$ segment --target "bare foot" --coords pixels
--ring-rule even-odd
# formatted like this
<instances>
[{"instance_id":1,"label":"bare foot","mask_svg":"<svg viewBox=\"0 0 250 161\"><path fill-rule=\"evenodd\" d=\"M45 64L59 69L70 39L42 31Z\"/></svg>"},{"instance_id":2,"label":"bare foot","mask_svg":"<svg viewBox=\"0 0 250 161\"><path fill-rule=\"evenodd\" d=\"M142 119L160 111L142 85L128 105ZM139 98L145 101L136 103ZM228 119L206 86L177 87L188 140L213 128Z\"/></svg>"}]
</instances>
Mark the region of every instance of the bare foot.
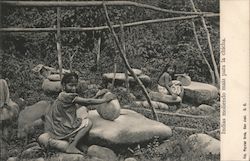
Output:
<instances>
[{"instance_id":1,"label":"bare foot","mask_svg":"<svg viewBox=\"0 0 250 161\"><path fill-rule=\"evenodd\" d=\"M74 146L70 145L69 145L66 150L66 153L73 154L79 154L83 155L85 154Z\"/></svg>"}]
</instances>

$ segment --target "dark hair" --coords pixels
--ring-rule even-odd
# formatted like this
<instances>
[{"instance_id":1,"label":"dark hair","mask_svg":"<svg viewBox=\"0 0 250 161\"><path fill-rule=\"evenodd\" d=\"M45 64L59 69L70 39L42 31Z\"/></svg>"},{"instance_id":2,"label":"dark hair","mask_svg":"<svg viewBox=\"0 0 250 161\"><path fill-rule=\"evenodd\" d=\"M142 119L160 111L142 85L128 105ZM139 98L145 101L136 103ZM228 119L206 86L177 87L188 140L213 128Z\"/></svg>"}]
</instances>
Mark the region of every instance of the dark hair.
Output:
<instances>
[{"instance_id":1,"label":"dark hair","mask_svg":"<svg viewBox=\"0 0 250 161\"><path fill-rule=\"evenodd\" d=\"M169 67L170 69L170 67L174 69L175 72L176 70L176 65L174 65L170 64L172 65L168 64L164 67L163 73L162 74L168 70Z\"/></svg>"},{"instance_id":2,"label":"dark hair","mask_svg":"<svg viewBox=\"0 0 250 161\"><path fill-rule=\"evenodd\" d=\"M167 72L168 68L170 68L170 67L174 69L175 72L169 76L173 77L171 78L174 79L174 75L176 71L176 67L177 69L176 65L170 64L166 64L164 68L158 78L158 82L160 78L163 74L163 73Z\"/></svg>"},{"instance_id":3,"label":"dark hair","mask_svg":"<svg viewBox=\"0 0 250 161\"><path fill-rule=\"evenodd\" d=\"M78 80L78 76L77 73L73 72L71 73L66 73L64 74L62 79L61 82L62 85L69 83L71 80L75 78L77 80Z\"/></svg>"}]
</instances>

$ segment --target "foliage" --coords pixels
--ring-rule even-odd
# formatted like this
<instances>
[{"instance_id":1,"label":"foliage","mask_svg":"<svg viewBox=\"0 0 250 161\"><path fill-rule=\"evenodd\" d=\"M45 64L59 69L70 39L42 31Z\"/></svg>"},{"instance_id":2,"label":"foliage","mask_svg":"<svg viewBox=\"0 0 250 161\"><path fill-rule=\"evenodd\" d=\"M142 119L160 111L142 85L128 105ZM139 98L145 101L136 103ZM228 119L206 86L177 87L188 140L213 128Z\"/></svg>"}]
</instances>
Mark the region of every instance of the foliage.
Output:
<instances>
[{"instance_id":1,"label":"foliage","mask_svg":"<svg viewBox=\"0 0 250 161\"><path fill-rule=\"evenodd\" d=\"M174 63L178 67L177 72L182 73L186 72L190 75L192 80L211 83L209 71L204 61L199 54L199 50L195 41L190 21L174 21L165 23L142 25L134 27L125 28L125 44L127 57L131 67L144 69L142 70L151 77L155 86L158 77L166 63ZM26 101L27 105L33 104L40 100L52 100L54 96L45 95L41 88L42 80L30 70L38 64L42 64L58 68L55 33L5 33L1 34L2 42L0 76L7 79L10 88L11 98L23 97ZM73 62L73 69L79 71L81 78L95 84L101 84L102 80L102 74L106 72L112 72L114 61L118 62L117 72L121 72L125 70L121 59L117 57L118 53L117 48L110 34L109 29L101 32L87 31L89 32L62 32L62 37L63 67L69 69L69 54L76 53ZM2 27L54 27L56 24L56 8L44 8L6 7L1 9L1 15ZM61 8L61 26L66 27L78 26L82 27L97 26L102 26L106 25L103 8L99 7L79 7L75 8ZM180 15L174 14L166 14L135 7L127 6L116 6L107 8L113 24L126 23L159 18L176 17ZM170 126L174 125L183 126L207 130L207 131L218 128L218 116L205 120L185 119L175 118L159 115L160 121ZM134 0L134 1L173 10L191 11L192 9L189 1L179 0ZM206 18L206 22L211 35L211 39L217 64L219 65L219 18ZM214 12L219 13L219 0L193 0L199 11ZM211 65L211 58L209 53L206 35L199 18L195 22L199 39L204 53ZM154 160L162 159L162 157L166 160L175 160L182 159L175 156L168 158L163 156L157 156L154 151L156 143L152 143L149 148L138 149L142 154L138 157L144 160L152 160L146 155L151 155L155 156ZM131 103L131 98L126 97L126 92L122 89L116 89L114 90L122 104ZM100 65L97 71L96 65L97 39L101 36L101 52ZM132 89L137 98L143 95L138 87ZM147 117L151 117L150 113L143 112L138 109L136 109ZM198 157L190 153L188 156L185 152L186 158ZM202 155L201 160L211 160ZM121 35L120 29L116 29L116 34ZM183 134L181 137L184 141L187 134Z\"/></svg>"},{"instance_id":2,"label":"foliage","mask_svg":"<svg viewBox=\"0 0 250 161\"><path fill-rule=\"evenodd\" d=\"M211 80L208 69L205 63L199 55L199 51L195 42L190 21L175 22L145 25L135 27L125 28L125 37L127 56L132 67L139 68L146 68L151 77L156 79L160 73L164 65L168 62L176 63L178 67L178 72L181 73L185 72L189 74L193 80L204 82L211 82ZM108 30L101 32L62 32L63 67L69 68L69 54L73 52L77 53L74 59L73 68L79 71L84 79L93 81L100 80L101 73L113 71L114 58L118 51ZM3 34L3 43L4 57L11 56L20 59L20 63L28 63L30 59L36 63L41 63L55 67L57 67L57 56L55 38L55 33L13 33L13 34ZM3 9L2 14L3 27L52 27L56 25L56 8L20 8L10 7ZM61 26L101 26L106 24L102 8L98 7L79 7L75 8L61 8ZM113 23L118 25L120 21L125 23L149 19L179 16L172 14L165 14L133 7L108 7L110 16ZM137 2L145 3L173 10L183 10L190 11L190 2L181 0L175 1L143 1L137 0ZM212 42L217 63L219 63L219 27L217 18L209 18L207 21L211 35ZM194 3L203 11L218 12L218 0L208 1L198 0ZM206 37L199 19L196 20L198 34L205 54L211 64L211 60L207 46ZM97 48L96 41L100 35L102 39L101 49L100 70L96 72L96 56ZM2 72L3 77L11 77L10 73L14 72L15 66L11 67L12 62L8 64L11 66ZM118 65L118 71L123 71L124 65ZM122 64L121 58L117 61ZM4 68L9 65L4 64ZM120 34L119 30L115 31ZM28 81L33 79L25 79Z\"/></svg>"}]
</instances>

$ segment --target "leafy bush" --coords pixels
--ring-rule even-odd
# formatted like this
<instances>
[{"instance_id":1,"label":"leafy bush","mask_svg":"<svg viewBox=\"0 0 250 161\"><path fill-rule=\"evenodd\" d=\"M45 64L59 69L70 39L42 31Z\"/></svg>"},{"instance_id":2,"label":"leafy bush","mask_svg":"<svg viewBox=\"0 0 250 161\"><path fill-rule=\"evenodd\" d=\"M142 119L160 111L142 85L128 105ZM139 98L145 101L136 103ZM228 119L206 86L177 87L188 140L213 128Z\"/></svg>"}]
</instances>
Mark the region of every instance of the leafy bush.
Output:
<instances>
[{"instance_id":1,"label":"leafy bush","mask_svg":"<svg viewBox=\"0 0 250 161\"><path fill-rule=\"evenodd\" d=\"M127 57L131 67L143 69L145 73L151 77L153 82L153 89L158 77L166 63L175 63L178 67L177 72L180 73L186 72L190 75L192 80L211 83L211 80L208 69L205 63L199 55L199 51L195 41L190 21L175 21L163 23L142 25L134 27L125 28L125 44ZM42 80L30 70L38 64L42 64L58 68L55 33L45 33L2 33L1 65L0 72L2 78L6 78L9 84L11 97L21 97L25 99L28 105L32 104L40 100L50 100L56 97L45 95L41 88ZM69 54L77 53L73 60L73 69L79 71L81 78L95 84L101 84L102 78L102 74L108 72L113 72L113 67L114 61L118 62L117 72L122 72L125 68L122 61L119 57L116 45L109 30L98 32L93 31L83 32L62 32L61 42L62 40L63 67L69 69ZM54 27L56 24L56 8L49 8L3 7L1 13L2 27ZM95 26L102 26L106 25L103 8L99 7L79 7L75 8L61 8L61 26L65 27L82 26L80 27ZM152 19L180 16L176 14L161 13L131 6L116 6L114 7L108 7L108 12L113 24L126 23ZM170 126L183 126L201 129L208 131L219 127L219 115L207 120L199 120L187 118L182 119L178 118L168 117L159 114L160 121ZM140 159L145 160L180 160L198 158L201 160L216 160L216 157L198 156L199 154L175 152L174 156L164 155L158 156L154 150L158 142L150 144L150 147L139 149L141 152ZM177 0L134 0L134 1L173 10L192 11L189 1ZM211 35L211 39L217 64L219 65L219 18L206 18L206 22ZM219 13L219 0L193 0L199 10ZM211 64L206 35L199 18L195 22L199 39L204 53ZM119 99L123 105L133 102L122 89L115 89ZM97 39L101 36L101 50L100 65L97 71L96 67ZM138 97L143 97L140 89L136 87L130 90ZM142 113L147 117L152 118L151 113L143 111L137 107L137 111ZM177 136L180 141L185 139L188 134L183 132L182 136ZM121 35L120 29L116 29L116 34ZM93 93L87 91L84 93L88 96Z\"/></svg>"}]
</instances>

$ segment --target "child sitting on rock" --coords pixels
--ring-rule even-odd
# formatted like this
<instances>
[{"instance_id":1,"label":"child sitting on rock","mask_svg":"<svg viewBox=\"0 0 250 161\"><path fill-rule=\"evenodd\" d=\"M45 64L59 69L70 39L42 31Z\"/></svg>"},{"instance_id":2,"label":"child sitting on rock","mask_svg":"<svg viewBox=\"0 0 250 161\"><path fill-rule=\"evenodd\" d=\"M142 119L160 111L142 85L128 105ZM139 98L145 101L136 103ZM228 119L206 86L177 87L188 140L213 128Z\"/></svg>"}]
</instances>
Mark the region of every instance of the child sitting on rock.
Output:
<instances>
[{"instance_id":1,"label":"child sitting on rock","mask_svg":"<svg viewBox=\"0 0 250 161\"><path fill-rule=\"evenodd\" d=\"M181 82L176 80L173 80L175 75L176 70L176 66L174 65L169 65L167 64L164 69L158 80L158 91L163 94L168 94L172 95L173 99L176 99L178 95L179 96L182 98L183 94L183 88Z\"/></svg>"},{"instance_id":2,"label":"child sitting on rock","mask_svg":"<svg viewBox=\"0 0 250 161\"><path fill-rule=\"evenodd\" d=\"M78 149L76 147L80 139L84 137L89 130L90 130L92 126L92 122L87 117L88 113L86 108L84 106L91 105L95 105L100 104L111 101L111 100L115 99L113 95L105 99L101 99L85 98L79 97L77 93L78 77L77 73L68 73L63 76L61 82L63 90L59 95L52 105L48 112L45 116L45 133L39 137L39 141L44 144L48 144L52 147L56 148L63 151L67 153L82 154L82 152ZM81 108L80 105L84 105Z\"/></svg>"}]
</instances>

